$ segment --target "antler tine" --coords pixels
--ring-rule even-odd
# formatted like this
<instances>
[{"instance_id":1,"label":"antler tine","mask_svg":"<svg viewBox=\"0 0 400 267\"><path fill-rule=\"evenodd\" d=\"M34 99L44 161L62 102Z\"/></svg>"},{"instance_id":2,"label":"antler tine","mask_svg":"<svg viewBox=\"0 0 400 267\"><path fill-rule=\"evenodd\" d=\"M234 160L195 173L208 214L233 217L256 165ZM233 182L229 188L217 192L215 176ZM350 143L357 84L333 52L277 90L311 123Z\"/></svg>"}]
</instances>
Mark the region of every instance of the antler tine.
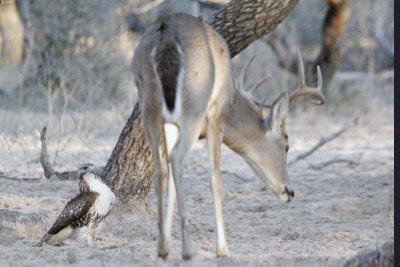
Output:
<instances>
[{"instance_id":1,"label":"antler tine","mask_svg":"<svg viewBox=\"0 0 400 267\"><path fill-rule=\"evenodd\" d=\"M271 76L270 72L269 74L268 74L258 83L246 92L248 92L250 94L257 90L260 86L266 82Z\"/></svg>"},{"instance_id":2,"label":"antler tine","mask_svg":"<svg viewBox=\"0 0 400 267\"><path fill-rule=\"evenodd\" d=\"M321 105L325 103L325 98L323 94L322 93L322 84L323 86L322 79L322 75L321 70L319 64L317 67L317 88L315 89L318 93L319 91L319 101L313 101L311 102L317 105Z\"/></svg>"},{"instance_id":3,"label":"antler tine","mask_svg":"<svg viewBox=\"0 0 400 267\"><path fill-rule=\"evenodd\" d=\"M252 91L253 92L257 89L264 83L268 80L271 75L272 74L268 74L259 82L249 90L247 91L242 91L243 94L247 95L247 97L251 99L256 105L262 108L269 108L270 106L271 105L267 105L266 102L267 97L265 96L264 95L264 100L260 102L252 95Z\"/></svg>"},{"instance_id":4,"label":"antler tine","mask_svg":"<svg viewBox=\"0 0 400 267\"><path fill-rule=\"evenodd\" d=\"M325 103L325 98L323 94L322 93L322 76L321 71L319 66L317 66L317 77L318 79L316 88L314 88L306 86L305 77L304 65L301 54L299 48L298 50L298 65L299 77L300 83L297 89L290 94L289 99L289 103L293 101L296 98L302 96L308 95L314 97L318 99L318 101L312 101L312 103L317 105L321 105Z\"/></svg>"},{"instance_id":5,"label":"antler tine","mask_svg":"<svg viewBox=\"0 0 400 267\"><path fill-rule=\"evenodd\" d=\"M248 68L250 64L251 64L255 57L255 55L254 55L245 66L242 70L239 76L239 87L238 89L242 91L246 91L244 89L244 77L246 74Z\"/></svg>"},{"instance_id":6,"label":"antler tine","mask_svg":"<svg viewBox=\"0 0 400 267\"><path fill-rule=\"evenodd\" d=\"M306 87L305 74L304 65L300 50L300 49L297 50L298 62L298 69L299 73L298 73L300 81L300 88L304 88Z\"/></svg>"}]
</instances>

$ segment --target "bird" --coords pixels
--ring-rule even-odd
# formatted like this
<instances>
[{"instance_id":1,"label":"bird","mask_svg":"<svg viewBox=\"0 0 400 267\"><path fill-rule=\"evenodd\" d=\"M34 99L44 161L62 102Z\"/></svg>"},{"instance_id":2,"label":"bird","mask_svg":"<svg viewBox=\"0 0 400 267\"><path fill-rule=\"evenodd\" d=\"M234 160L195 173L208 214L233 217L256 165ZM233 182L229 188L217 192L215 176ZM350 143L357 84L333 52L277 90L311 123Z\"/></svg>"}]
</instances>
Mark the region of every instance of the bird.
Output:
<instances>
[{"instance_id":1,"label":"bird","mask_svg":"<svg viewBox=\"0 0 400 267\"><path fill-rule=\"evenodd\" d=\"M40 247L45 243L51 245L59 245L69 238L75 238L79 240L85 240L89 246L94 246L100 224L108 215L116 203L116 197L112 190L95 174L95 165L88 163L84 163L79 169L79 184L80 192L68 202L52 226L39 242L34 245Z\"/></svg>"}]
</instances>

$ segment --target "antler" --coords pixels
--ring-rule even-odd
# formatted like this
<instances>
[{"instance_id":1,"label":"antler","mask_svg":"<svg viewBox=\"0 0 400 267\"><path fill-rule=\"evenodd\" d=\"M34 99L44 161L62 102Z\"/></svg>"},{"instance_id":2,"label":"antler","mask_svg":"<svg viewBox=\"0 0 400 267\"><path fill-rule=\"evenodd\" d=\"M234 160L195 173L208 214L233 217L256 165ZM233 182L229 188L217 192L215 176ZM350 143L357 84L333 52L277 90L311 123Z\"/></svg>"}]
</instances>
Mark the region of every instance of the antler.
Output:
<instances>
[{"instance_id":1,"label":"antler","mask_svg":"<svg viewBox=\"0 0 400 267\"><path fill-rule=\"evenodd\" d=\"M242 93L246 95L257 105L263 107L263 106L268 107L270 107L265 105L265 99L261 102L256 99L252 94L255 91L263 84L268 80L271 75L267 74L263 79L251 88L252 89L246 90L244 88L244 78L247 73L248 68L256 56L254 55L242 69L238 79L238 88Z\"/></svg>"},{"instance_id":2,"label":"antler","mask_svg":"<svg viewBox=\"0 0 400 267\"><path fill-rule=\"evenodd\" d=\"M325 103L325 98L321 91L322 87L322 76L321 71L319 66L317 66L317 75L318 79L317 86L318 87L314 88L306 86L304 66L301 54L299 48L298 50L298 65L299 77L300 83L297 89L292 92L289 96L289 102L291 102L298 97L308 95L316 98L320 101L312 101L312 103L319 105L321 105Z\"/></svg>"},{"instance_id":3,"label":"antler","mask_svg":"<svg viewBox=\"0 0 400 267\"><path fill-rule=\"evenodd\" d=\"M317 105L321 105L325 103L325 98L322 92L322 76L321 71L319 66L317 66L317 87L315 88L306 86L304 65L301 54L298 48L298 61L299 81L300 83L297 89L292 92L289 96L289 104L297 98L303 96L309 96L313 97L317 99L317 101L310 101ZM256 56L253 56L244 67L241 72L238 79L238 86L240 91L251 99L257 106L261 107L269 108L270 106L265 103L265 99L261 102L252 96L252 92L259 88L270 76L269 74L249 90L246 91L244 88L244 78L250 65Z\"/></svg>"},{"instance_id":4,"label":"antler","mask_svg":"<svg viewBox=\"0 0 400 267\"><path fill-rule=\"evenodd\" d=\"M238 89L243 92L247 92L244 89L244 78L247 72L247 70L250 64L251 64L255 57L255 55L254 55L243 68L241 71L239 76L238 79L239 84L238 85L239 88Z\"/></svg>"}]
</instances>

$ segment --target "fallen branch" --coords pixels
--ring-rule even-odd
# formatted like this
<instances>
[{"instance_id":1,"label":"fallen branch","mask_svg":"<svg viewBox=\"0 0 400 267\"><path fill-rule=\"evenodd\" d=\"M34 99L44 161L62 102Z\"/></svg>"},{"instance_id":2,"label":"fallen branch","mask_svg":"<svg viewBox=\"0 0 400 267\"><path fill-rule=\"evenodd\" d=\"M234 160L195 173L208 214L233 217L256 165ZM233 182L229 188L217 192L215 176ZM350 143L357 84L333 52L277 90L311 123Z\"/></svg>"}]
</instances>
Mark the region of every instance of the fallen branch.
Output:
<instances>
[{"instance_id":1,"label":"fallen branch","mask_svg":"<svg viewBox=\"0 0 400 267\"><path fill-rule=\"evenodd\" d=\"M46 137L47 127L44 127L41 132L41 147L40 162L42 166L44 171L45 177L49 179L52 178L56 178L64 180L69 180L79 179L79 174L78 170L72 171L59 172L54 170L52 165L50 162L47 147L47 139ZM97 176L101 177L101 175L104 169L104 167L97 167L95 171Z\"/></svg>"},{"instance_id":2,"label":"fallen branch","mask_svg":"<svg viewBox=\"0 0 400 267\"><path fill-rule=\"evenodd\" d=\"M343 267L380 267L385 266L390 267L394 266L394 242L390 241L382 245L382 247L378 249L368 252L359 254L347 261Z\"/></svg>"},{"instance_id":3,"label":"fallen branch","mask_svg":"<svg viewBox=\"0 0 400 267\"><path fill-rule=\"evenodd\" d=\"M311 168L316 170L320 170L324 168L329 166L330 165L340 163L345 163L349 166L355 166L359 164L358 162L352 160L346 159L339 159L341 158L337 159L330 160L318 165L311 165Z\"/></svg>"},{"instance_id":4,"label":"fallen branch","mask_svg":"<svg viewBox=\"0 0 400 267\"><path fill-rule=\"evenodd\" d=\"M287 165L290 166L299 161L311 155L320 148L324 145L335 139L352 127L358 124L358 117L356 117L349 123L344 126L338 131L331 135L326 137L322 137L316 145L315 145L309 150L299 155L292 161Z\"/></svg>"},{"instance_id":5,"label":"fallen branch","mask_svg":"<svg viewBox=\"0 0 400 267\"><path fill-rule=\"evenodd\" d=\"M21 182L24 181L31 182L35 182L41 180L41 178L35 177L31 178L23 177L17 177L7 176L2 173L0 173L0 178L9 180Z\"/></svg>"},{"instance_id":6,"label":"fallen branch","mask_svg":"<svg viewBox=\"0 0 400 267\"><path fill-rule=\"evenodd\" d=\"M247 183L253 181L253 179L248 179L244 178L236 173L224 170L223 171L222 169L221 174L227 174L232 176L240 180L245 183Z\"/></svg>"}]
</instances>

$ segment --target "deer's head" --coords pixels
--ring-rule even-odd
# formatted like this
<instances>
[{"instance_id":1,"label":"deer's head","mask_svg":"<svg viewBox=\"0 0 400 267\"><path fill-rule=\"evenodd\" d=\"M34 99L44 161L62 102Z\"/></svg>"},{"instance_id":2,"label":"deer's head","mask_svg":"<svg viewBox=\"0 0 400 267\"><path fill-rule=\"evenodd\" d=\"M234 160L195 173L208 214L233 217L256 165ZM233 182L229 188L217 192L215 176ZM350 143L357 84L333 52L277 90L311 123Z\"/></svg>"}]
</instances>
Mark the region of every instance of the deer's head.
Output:
<instances>
[{"instance_id":1,"label":"deer's head","mask_svg":"<svg viewBox=\"0 0 400 267\"><path fill-rule=\"evenodd\" d=\"M298 97L308 95L318 98L320 102L313 102L317 104L323 104L325 99L321 92L322 84L322 77L318 67L318 84L317 88L310 88L305 85L304 69L300 53L298 54L299 70L299 87L289 95L287 92L282 93L271 105L266 105L265 101L260 102L251 95L251 91L264 83L266 79L257 84L253 89L245 91L243 88L243 80L248 67L252 60L244 67L239 77L237 88L239 92L236 94L230 116L228 117L224 134L224 143L233 150L244 158L254 171L274 193L281 201L288 202L292 200L294 196L294 192L290 185L286 164L289 147L288 140L288 136L285 130L285 119L288 112L289 103Z\"/></svg>"}]
</instances>

